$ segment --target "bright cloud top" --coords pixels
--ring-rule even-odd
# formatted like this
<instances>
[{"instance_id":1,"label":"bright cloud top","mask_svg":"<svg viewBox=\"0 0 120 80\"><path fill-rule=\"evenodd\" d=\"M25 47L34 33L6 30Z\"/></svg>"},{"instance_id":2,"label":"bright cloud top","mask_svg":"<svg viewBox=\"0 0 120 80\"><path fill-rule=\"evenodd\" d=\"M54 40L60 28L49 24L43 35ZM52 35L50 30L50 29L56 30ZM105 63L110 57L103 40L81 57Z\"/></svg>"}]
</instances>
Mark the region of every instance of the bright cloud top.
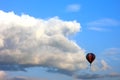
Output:
<instances>
[{"instance_id":1,"label":"bright cloud top","mask_svg":"<svg viewBox=\"0 0 120 80\"><path fill-rule=\"evenodd\" d=\"M66 37L79 31L81 27L80 24L75 21L65 21L61 20L57 17L54 17L47 20L39 19L37 19L28 15L23 15L19 16L11 12L5 13L7 12L0 11L0 35L0 62L1 66L0 69L11 69L11 68L7 66L10 65L15 69L19 69L18 65L23 68L34 66L51 67L53 68L65 70L72 71L80 69L84 69L88 66L87 65L85 57L85 53L84 50L79 47L76 43L71 40L70 40Z\"/></svg>"}]
</instances>

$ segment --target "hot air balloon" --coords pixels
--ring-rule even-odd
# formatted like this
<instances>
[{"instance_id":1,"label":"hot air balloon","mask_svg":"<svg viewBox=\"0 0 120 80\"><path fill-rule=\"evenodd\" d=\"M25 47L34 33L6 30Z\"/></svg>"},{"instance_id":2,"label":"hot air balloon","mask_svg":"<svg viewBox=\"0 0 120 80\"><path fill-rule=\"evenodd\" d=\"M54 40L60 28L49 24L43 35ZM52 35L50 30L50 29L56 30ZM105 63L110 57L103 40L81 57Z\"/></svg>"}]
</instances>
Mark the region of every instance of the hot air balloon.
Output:
<instances>
[{"instance_id":1,"label":"hot air balloon","mask_svg":"<svg viewBox=\"0 0 120 80\"><path fill-rule=\"evenodd\" d=\"M90 67L92 63L95 59L95 54L91 53L88 53L86 56L86 58L90 64Z\"/></svg>"}]
</instances>

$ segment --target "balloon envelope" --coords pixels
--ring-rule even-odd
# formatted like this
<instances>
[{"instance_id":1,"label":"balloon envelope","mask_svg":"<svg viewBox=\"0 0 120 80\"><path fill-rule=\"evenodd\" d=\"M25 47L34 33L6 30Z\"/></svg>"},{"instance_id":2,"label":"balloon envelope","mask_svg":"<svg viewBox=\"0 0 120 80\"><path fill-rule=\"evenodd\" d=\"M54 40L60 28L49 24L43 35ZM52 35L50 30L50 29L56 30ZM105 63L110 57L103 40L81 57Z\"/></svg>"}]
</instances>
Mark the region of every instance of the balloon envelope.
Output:
<instances>
[{"instance_id":1,"label":"balloon envelope","mask_svg":"<svg viewBox=\"0 0 120 80\"><path fill-rule=\"evenodd\" d=\"M95 60L95 54L92 53L88 53L86 56L86 58L90 64Z\"/></svg>"}]
</instances>

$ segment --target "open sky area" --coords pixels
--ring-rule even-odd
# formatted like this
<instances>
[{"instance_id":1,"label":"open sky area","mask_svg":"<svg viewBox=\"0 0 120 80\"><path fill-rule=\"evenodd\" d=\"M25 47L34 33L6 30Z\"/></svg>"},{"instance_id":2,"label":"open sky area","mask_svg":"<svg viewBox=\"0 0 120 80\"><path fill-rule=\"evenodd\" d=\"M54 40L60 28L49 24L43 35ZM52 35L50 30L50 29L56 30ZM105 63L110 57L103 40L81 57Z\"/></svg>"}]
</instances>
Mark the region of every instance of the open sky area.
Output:
<instances>
[{"instance_id":1,"label":"open sky area","mask_svg":"<svg viewBox=\"0 0 120 80\"><path fill-rule=\"evenodd\" d=\"M0 3L0 80L120 80L120 22L120 0L1 0ZM90 52L95 53L96 57L90 68L90 63L86 60L86 54Z\"/></svg>"}]
</instances>

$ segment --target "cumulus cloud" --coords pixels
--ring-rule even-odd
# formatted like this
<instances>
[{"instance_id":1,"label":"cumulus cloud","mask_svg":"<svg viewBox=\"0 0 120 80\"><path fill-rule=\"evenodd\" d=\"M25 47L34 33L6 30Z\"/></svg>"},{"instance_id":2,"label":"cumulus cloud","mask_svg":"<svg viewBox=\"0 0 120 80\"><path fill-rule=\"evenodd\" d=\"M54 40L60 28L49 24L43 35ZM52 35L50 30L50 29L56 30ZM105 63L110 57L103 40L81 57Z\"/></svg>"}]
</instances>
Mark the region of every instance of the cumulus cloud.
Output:
<instances>
[{"instance_id":1,"label":"cumulus cloud","mask_svg":"<svg viewBox=\"0 0 120 80\"><path fill-rule=\"evenodd\" d=\"M81 6L78 4L72 4L68 5L66 9L68 10L66 11L73 12L78 12L80 10Z\"/></svg>"},{"instance_id":2,"label":"cumulus cloud","mask_svg":"<svg viewBox=\"0 0 120 80\"><path fill-rule=\"evenodd\" d=\"M13 12L8 12L0 11L0 58L0 70L17 70L26 71L25 68L37 66L40 67L46 67L48 68L48 72L57 72L71 76L74 75L74 72L79 70L88 68L88 63L86 59L85 58L85 50L83 49L79 46L73 41L68 38L68 36L72 35L80 31L81 29L80 23L79 23L76 21L64 21L58 18L59 17L54 17L46 20L44 19L38 19L24 14L20 16L17 15ZM10 80L33 80L33 78L21 77L17 77L19 76L8 79ZM100 63L103 64L103 69L107 69L107 64L104 60ZM78 75L77 78L82 79L87 79L83 77L86 77L87 75ZM6 77L6 73L2 72L0 74L0 78L4 78L5 75ZM93 71L97 70L97 68L100 68L95 64L93 64ZM41 80L45 80L43 79L38 79ZM89 75L88 74L88 78L89 78ZM93 75L90 76L91 78Z\"/></svg>"},{"instance_id":3,"label":"cumulus cloud","mask_svg":"<svg viewBox=\"0 0 120 80\"><path fill-rule=\"evenodd\" d=\"M42 19L38 19L24 14L20 16L17 15L13 12L8 12L0 11L0 36L0 69L3 70L23 70L24 72L24 68L35 66L38 66L51 68L56 68L62 70L74 71L77 70L84 69L88 66L87 65L85 57L85 50L80 47L73 41L68 39L67 37L74 34L79 31L80 31L81 28L80 23L79 23L75 21L64 21L58 18L59 17L54 17L47 20Z\"/></svg>"}]
</instances>

